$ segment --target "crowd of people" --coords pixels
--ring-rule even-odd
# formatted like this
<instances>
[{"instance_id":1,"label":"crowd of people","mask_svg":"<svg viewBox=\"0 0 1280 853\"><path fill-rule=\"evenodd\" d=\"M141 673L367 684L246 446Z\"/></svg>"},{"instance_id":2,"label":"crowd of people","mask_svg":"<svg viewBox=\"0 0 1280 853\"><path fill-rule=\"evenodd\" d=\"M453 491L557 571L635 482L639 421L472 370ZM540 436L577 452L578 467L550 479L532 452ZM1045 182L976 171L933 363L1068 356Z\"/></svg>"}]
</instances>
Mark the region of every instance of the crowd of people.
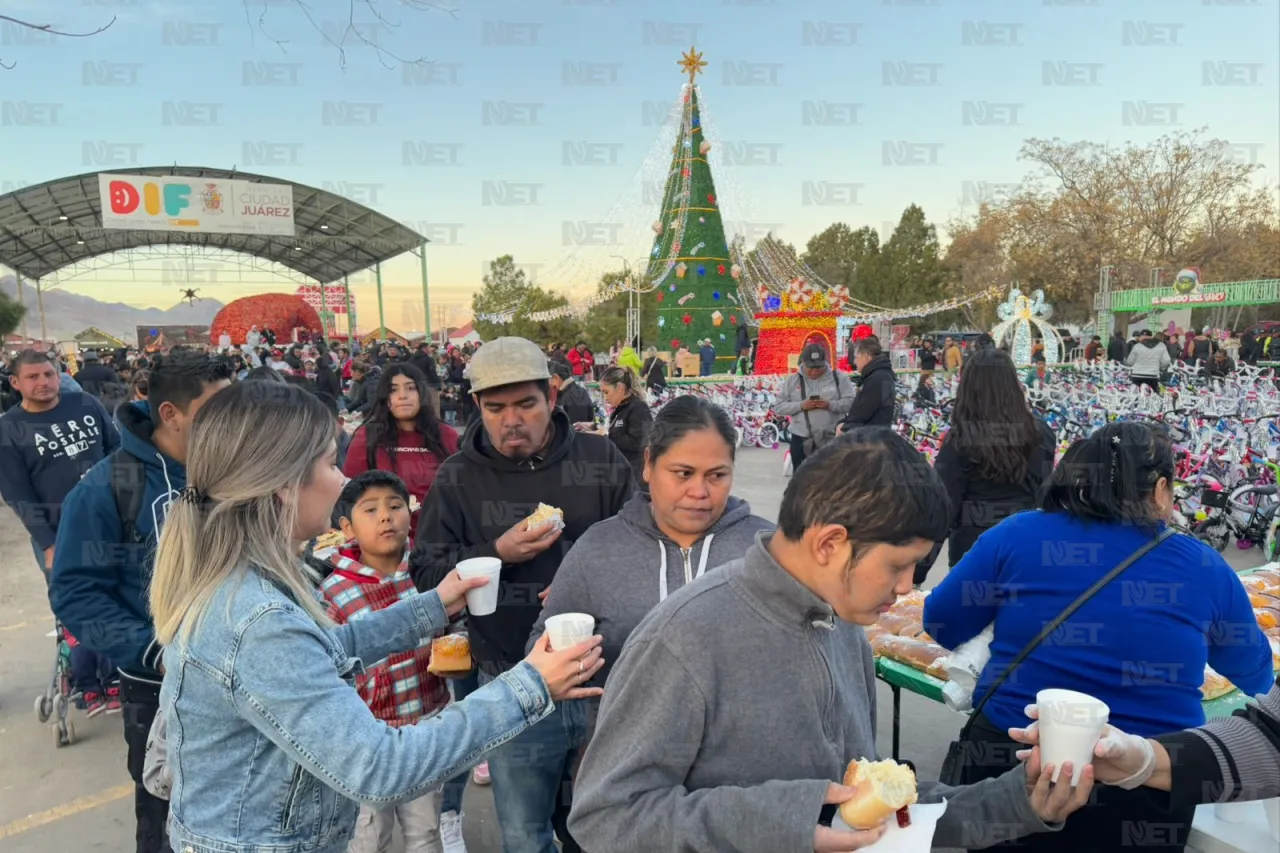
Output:
<instances>
[{"instance_id":1,"label":"crowd of people","mask_svg":"<svg viewBox=\"0 0 1280 853\"><path fill-rule=\"evenodd\" d=\"M116 377L130 369L131 394L110 404L105 373L80 371L80 391L47 353L23 351L10 367L16 402L0 419L0 491L27 531L56 616L74 642L74 678L90 713L122 712L139 851L384 852L398 822L410 853L463 852L463 791L471 780L491 784L504 853L571 851L852 851L876 843L886 827L833 828L834 811L860 791L841 784L850 760L877 758L874 659L864 628L923 583L946 542L951 569L925 601L924 628L949 649L990 629L991 661L981 674L958 778L919 782L920 803L949 802L933 837L937 847L987 848L994 836L1031 851L1129 850L1133 825L1172 828L1152 850L1183 850L1195 803L1280 796L1280 696L1266 639L1252 624L1244 587L1215 551L1167 530L1173 458L1165 436L1141 424L1113 424L1074 444L1055 468L1052 435L1028 406L1014 361L988 340L966 350L946 340L928 369L959 373L951 427L933 465L894 431L895 375L878 338L852 341L853 382L822 346L807 346L779 396L778 413L791 416L793 472L773 521L733 494L737 440L729 413L699 396L675 396L653 414L644 392L667 385L663 359L618 343L604 365L589 351L507 337L456 350L383 344L356 355L324 344L112 358ZM1080 690L1111 706L1111 727L1073 786L1073 767L1045 764L1026 707L1048 686ZM1251 713L1205 725L1198 687L1207 663L1260 700ZM1042 627L1083 595L1088 643L1044 642ZM1185 596L1133 607L1130 584L1172 584ZM595 630L563 644L551 625L587 613ZM1127 662L1159 661L1163 678L1134 681ZM465 642L466 665L443 668L444 650ZM495 610L468 605L490 583L498 587ZM598 380L606 417L583 386ZM482 564L501 568L479 577L461 569ZM1126 583L1100 584L1120 566Z\"/></svg>"}]
</instances>

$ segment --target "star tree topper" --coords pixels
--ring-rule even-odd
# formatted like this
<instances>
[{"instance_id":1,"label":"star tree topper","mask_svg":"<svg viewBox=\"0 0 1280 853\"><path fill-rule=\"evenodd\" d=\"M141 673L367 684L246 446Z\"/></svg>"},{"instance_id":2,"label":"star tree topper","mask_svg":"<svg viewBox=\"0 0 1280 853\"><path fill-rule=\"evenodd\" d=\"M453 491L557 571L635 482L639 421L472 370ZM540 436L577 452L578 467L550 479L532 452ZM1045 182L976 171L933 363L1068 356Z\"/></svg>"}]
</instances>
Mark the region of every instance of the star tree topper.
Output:
<instances>
[{"instance_id":1,"label":"star tree topper","mask_svg":"<svg viewBox=\"0 0 1280 853\"><path fill-rule=\"evenodd\" d=\"M682 59L677 63L689 76L690 83L693 84L698 73L701 73L708 63L703 60L703 54L691 47L690 50L682 55Z\"/></svg>"}]
</instances>

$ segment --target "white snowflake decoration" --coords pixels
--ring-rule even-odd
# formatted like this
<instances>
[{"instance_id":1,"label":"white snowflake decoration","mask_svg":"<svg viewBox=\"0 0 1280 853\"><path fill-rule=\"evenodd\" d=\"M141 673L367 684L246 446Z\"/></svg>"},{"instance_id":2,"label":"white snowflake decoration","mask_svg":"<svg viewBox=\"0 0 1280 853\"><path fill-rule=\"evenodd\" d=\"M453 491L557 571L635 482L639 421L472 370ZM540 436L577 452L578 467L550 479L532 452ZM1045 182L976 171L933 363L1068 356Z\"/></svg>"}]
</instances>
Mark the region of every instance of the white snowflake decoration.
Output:
<instances>
[{"instance_id":1,"label":"white snowflake decoration","mask_svg":"<svg viewBox=\"0 0 1280 853\"><path fill-rule=\"evenodd\" d=\"M1036 290L1029 298L1017 288L1013 288L1005 302L998 306L997 311L1001 321L992 331L992 336L998 346L1008 341L1014 362L1021 365L1030 363L1034 338L1033 327L1044 341L1045 363L1056 364L1062 360L1062 341L1057 331L1047 321L1052 315L1052 305L1044 301L1043 290Z\"/></svg>"}]
</instances>

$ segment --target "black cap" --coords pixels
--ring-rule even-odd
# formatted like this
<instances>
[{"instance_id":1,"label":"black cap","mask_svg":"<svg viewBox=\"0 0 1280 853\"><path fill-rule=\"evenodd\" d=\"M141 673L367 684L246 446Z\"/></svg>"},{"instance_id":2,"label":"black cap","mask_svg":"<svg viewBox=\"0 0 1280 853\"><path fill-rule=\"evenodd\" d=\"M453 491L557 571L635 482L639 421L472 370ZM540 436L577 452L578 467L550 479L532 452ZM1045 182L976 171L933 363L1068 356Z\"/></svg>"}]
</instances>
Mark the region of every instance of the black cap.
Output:
<instances>
[{"instance_id":1,"label":"black cap","mask_svg":"<svg viewBox=\"0 0 1280 853\"><path fill-rule=\"evenodd\" d=\"M1149 329L1142 329L1138 334L1138 338L1149 337L1153 334Z\"/></svg>"},{"instance_id":2,"label":"black cap","mask_svg":"<svg viewBox=\"0 0 1280 853\"><path fill-rule=\"evenodd\" d=\"M805 368L827 367L827 358L825 349L817 343L810 343L805 346L802 352L800 361Z\"/></svg>"}]
</instances>

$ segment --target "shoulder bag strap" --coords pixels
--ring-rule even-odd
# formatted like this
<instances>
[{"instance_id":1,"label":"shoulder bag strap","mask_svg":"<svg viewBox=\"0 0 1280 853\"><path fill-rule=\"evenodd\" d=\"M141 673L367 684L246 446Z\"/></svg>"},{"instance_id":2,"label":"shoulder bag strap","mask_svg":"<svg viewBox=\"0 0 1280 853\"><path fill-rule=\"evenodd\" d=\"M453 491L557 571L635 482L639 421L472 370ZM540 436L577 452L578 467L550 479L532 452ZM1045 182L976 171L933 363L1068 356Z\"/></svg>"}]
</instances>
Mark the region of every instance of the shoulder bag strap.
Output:
<instances>
[{"instance_id":1,"label":"shoulder bag strap","mask_svg":"<svg viewBox=\"0 0 1280 853\"><path fill-rule=\"evenodd\" d=\"M1020 664L1031 655L1038 646L1097 593L1130 567L1134 563L1177 532L1171 527L1167 527L1161 533L1140 547L1078 597L1041 630L1039 634L1022 649L1005 670L987 690L974 709L972 714L962 730L961 739L966 738L969 730L978 715L986 704Z\"/></svg>"}]
</instances>

